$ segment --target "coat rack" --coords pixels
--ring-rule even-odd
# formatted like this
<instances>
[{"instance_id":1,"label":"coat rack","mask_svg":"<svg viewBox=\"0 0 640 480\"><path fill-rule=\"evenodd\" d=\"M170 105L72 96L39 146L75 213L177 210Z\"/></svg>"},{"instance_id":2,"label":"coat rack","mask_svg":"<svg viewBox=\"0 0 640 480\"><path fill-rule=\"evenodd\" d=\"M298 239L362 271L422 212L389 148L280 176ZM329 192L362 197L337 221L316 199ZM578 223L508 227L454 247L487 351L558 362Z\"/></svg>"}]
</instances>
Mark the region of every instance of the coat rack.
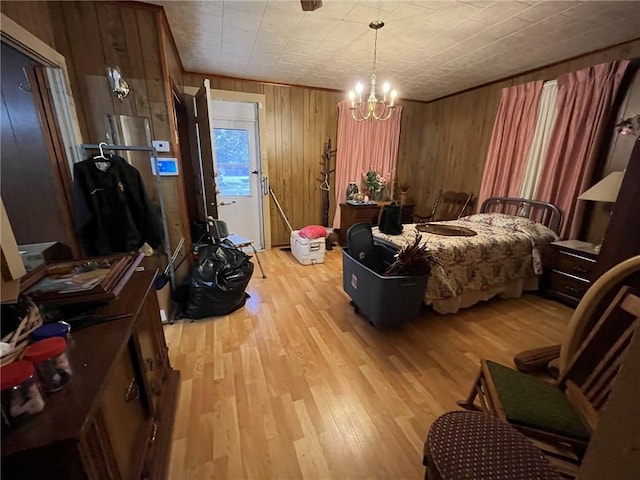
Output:
<instances>
[{"instance_id":1,"label":"coat rack","mask_svg":"<svg viewBox=\"0 0 640 480\"><path fill-rule=\"evenodd\" d=\"M335 168L331 170L331 158L335 156L337 150L331 148L331 138L325 145L325 148L322 157L323 161L319 163L323 164L323 169L320 173L320 178L317 180L321 183L320 188L323 192L323 201L322 226L329 227L329 214L330 200L329 196L330 188L330 175L335 172Z\"/></svg>"},{"instance_id":2,"label":"coat rack","mask_svg":"<svg viewBox=\"0 0 640 480\"><path fill-rule=\"evenodd\" d=\"M154 147L138 146L129 146L113 145L102 142L99 144L82 144L81 147L85 150L99 150L102 154L105 150L118 151L130 151L149 152L156 172L156 185L159 199L164 238L164 248L168 263L167 267L172 288L175 286L175 275L172 252L170 243L167 219L161 179L159 174L158 157L157 151Z\"/></svg>"}]
</instances>

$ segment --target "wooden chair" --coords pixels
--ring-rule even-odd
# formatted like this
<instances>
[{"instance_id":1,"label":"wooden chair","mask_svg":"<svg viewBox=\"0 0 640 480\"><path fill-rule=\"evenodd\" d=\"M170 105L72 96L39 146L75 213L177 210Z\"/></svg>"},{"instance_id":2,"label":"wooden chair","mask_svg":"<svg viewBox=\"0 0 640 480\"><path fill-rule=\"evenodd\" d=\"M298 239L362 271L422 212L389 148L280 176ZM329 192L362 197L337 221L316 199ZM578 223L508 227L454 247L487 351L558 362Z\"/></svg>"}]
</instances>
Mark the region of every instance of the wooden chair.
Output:
<instances>
[{"instance_id":1,"label":"wooden chair","mask_svg":"<svg viewBox=\"0 0 640 480\"><path fill-rule=\"evenodd\" d=\"M440 189L431 212L428 216L421 216L417 215L413 218L415 223L420 223L434 221L454 220L464 216L467 209L470 205L473 197L472 193L448 191L444 192Z\"/></svg>"},{"instance_id":2,"label":"wooden chair","mask_svg":"<svg viewBox=\"0 0 640 480\"><path fill-rule=\"evenodd\" d=\"M579 463L592 433L597 428L600 410L607 400L626 349L640 322L640 298L636 291L627 286L623 286L589 333L584 339L555 384L548 383L540 379L488 360L482 361L481 368L468 398L458 404L470 410L481 410L509 423L533 439L543 442L545 449L565 458L571 458L572 452Z\"/></svg>"}]
</instances>

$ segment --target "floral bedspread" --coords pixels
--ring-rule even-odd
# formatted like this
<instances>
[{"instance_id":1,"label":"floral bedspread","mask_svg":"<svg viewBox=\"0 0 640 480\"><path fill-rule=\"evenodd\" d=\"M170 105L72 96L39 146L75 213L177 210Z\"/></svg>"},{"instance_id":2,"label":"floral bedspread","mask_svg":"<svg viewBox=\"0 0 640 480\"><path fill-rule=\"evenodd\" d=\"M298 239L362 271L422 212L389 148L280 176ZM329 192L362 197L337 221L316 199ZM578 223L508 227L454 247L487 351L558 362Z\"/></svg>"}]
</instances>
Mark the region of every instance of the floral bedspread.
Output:
<instances>
[{"instance_id":1,"label":"floral bedspread","mask_svg":"<svg viewBox=\"0 0 640 480\"><path fill-rule=\"evenodd\" d=\"M415 224L404 225L404 232L399 235L389 235L379 232L377 228L373 228L373 234L376 239L402 247L414 242L417 233L422 236L421 243L426 244L438 262L433 266L425 294L425 300L429 305L432 301L455 297L472 290L481 291L493 286L506 284L512 281L542 273L541 247L558 239L556 233L542 225L526 218L496 213L470 215L457 220L434 223L466 227L476 232L476 236L443 236L416 231Z\"/></svg>"}]
</instances>

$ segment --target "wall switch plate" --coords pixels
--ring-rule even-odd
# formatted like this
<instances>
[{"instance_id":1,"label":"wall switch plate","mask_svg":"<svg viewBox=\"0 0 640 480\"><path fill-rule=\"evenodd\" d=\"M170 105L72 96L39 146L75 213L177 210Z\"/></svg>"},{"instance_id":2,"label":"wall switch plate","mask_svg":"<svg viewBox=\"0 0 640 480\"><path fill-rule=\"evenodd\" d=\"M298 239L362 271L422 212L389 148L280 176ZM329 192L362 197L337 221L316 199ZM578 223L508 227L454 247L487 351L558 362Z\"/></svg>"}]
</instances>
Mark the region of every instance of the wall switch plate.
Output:
<instances>
[{"instance_id":1,"label":"wall switch plate","mask_svg":"<svg viewBox=\"0 0 640 480\"><path fill-rule=\"evenodd\" d=\"M153 148L154 146L157 151L158 152L170 152L170 145L169 141L159 140L155 140L152 142Z\"/></svg>"}]
</instances>

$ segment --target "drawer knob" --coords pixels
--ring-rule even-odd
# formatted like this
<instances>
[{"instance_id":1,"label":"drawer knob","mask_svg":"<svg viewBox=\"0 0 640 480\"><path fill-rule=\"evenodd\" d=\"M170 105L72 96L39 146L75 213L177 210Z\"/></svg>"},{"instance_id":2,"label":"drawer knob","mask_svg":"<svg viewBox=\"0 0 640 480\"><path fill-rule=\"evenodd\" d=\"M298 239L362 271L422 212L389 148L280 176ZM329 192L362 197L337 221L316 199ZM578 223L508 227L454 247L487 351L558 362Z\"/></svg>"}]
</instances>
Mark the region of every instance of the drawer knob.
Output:
<instances>
[{"instance_id":1,"label":"drawer knob","mask_svg":"<svg viewBox=\"0 0 640 480\"><path fill-rule=\"evenodd\" d=\"M568 285L564 288L568 291L577 294L581 294L583 290L578 288Z\"/></svg>"},{"instance_id":2,"label":"drawer knob","mask_svg":"<svg viewBox=\"0 0 640 480\"><path fill-rule=\"evenodd\" d=\"M134 376L131 381L125 393L124 398L125 402L128 402L132 400L137 400L139 397L139 389Z\"/></svg>"},{"instance_id":3,"label":"drawer knob","mask_svg":"<svg viewBox=\"0 0 640 480\"><path fill-rule=\"evenodd\" d=\"M579 273L584 274L590 273L590 269L576 265L573 268L574 271Z\"/></svg>"},{"instance_id":4,"label":"drawer knob","mask_svg":"<svg viewBox=\"0 0 640 480\"><path fill-rule=\"evenodd\" d=\"M149 446L153 445L157 437L158 425L157 421L154 421L153 424L152 433L149 442Z\"/></svg>"}]
</instances>

